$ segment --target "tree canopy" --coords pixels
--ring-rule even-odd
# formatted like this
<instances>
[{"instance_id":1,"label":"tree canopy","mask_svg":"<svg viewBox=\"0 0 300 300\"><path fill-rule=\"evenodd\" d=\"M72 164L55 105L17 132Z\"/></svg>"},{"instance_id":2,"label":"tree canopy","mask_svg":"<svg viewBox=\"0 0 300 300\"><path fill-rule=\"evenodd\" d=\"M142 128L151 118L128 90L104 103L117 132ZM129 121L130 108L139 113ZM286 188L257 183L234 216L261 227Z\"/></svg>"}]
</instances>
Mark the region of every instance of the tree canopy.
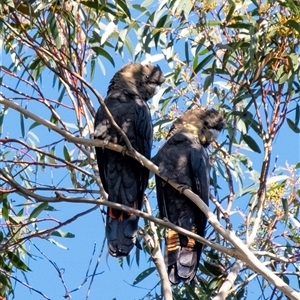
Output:
<instances>
[{"instance_id":1,"label":"tree canopy","mask_svg":"<svg viewBox=\"0 0 300 300\"><path fill-rule=\"evenodd\" d=\"M97 227L104 228L104 206L113 205L107 202L98 174L94 148L104 144L93 139L95 112L103 102L110 78L124 63L148 61L159 64L167 80L149 104L154 128L153 156L164 141L172 121L192 106L212 107L224 112L226 127L219 139L209 149L211 168L211 202L209 210L194 193L188 190L183 192L203 210L209 221L205 240L199 239L205 246L197 276L197 283L172 286L172 297L169 284L165 282L161 252L164 228L173 225L158 218L154 178L149 179L146 204L142 211L130 210L141 217L139 235L143 248L134 250L128 258L119 261L121 267L117 277L122 277L122 266L127 263L134 268L136 280L131 284L138 285L148 277L161 276L145 295L145 299L244 299L264 299L300 299L300 222L299 218L300 182L300 115L299 80L300 4L295 0L279 1L265 0L225 1L163 0L159 1L55 0L3 0L0 4L0 27L2 52L0 66L0 182L1 218L0 291L1 299L18 298L18 286L23 286L42 299L54 298L36 287L29 262L38 258L33 252L37 238L58 246L58 253L64 251L64 240L76 241L76 231L92 231L89 226L77 228L76 224L80 218L100 209ZM103 245L97 262L91 267L82 284L86 289L86 299L94 297L93 288L102 275L96 271L107 251ZM53 275L64 288L66 300L76 295L81 287L71 290L63 281L63 273L55 263L55 256L49 259L45 251L49 243L38 248L39 258L47 261L57 272ZM157 174L157 168L147 160L137 154L140 161L153 172ZM104 240L104 230L98 230L93 239ZM142 260L149 261L147 269L137 268ZM57 208L59 203L66 203L64 215ZM121 151L121 146L107 144L110 149ZM67 210L69 206L76 207L76 212ZM136 290L131 286L133 298Z\"/></svg>"}]
</instances>

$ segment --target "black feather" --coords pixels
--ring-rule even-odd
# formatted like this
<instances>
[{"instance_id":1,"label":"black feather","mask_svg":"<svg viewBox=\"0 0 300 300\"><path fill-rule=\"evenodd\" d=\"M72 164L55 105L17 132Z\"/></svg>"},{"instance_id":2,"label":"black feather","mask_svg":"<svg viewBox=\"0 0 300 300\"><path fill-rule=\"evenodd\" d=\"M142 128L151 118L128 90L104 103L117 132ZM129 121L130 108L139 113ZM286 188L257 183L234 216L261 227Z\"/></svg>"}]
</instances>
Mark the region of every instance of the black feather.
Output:
<instances>
[{"instance_id":1,"label":"black feather","mask_svg":"<svg viewBox=\"0 0 300 300\"><path fill-rule=\"evenodd\" d=\"M195 193L208 205L209 195L209 160L206 148L213 139L213 136L210 130L215 129L219 131L224 127L223 116L214 110L205 110L198 108L186 112L173 123L168 136L169 138L152 160L159 168L159 174L166 177L170 180L180 185L189 187ZM207 218L197 206L183 194L173 188L158 176L156 176L156 186L158 203L161 217L166 218L172 223L197 234L203 237L204 236ZM194 240L169 229L166 231L165 262L168 269L169 279L173 284L177 284L182 281L189 282L193 279L196 273L202 249L202 245Z\"/></svg>"},{"instance_id":2,"label":"black feather","mask_svg":"<svg viewBox=\"0 0 300 300\"><path fill-rule=\"evenodd\" d=\"M149 159L152 145L152 126L150 113L146 101L154 95L157 86L161 85L164 81L164 77L159 67L154 66L150 64L145 65L130 63L117 72L110 83L105 103L111 114L118 125L125 133L134 149ZM144 192L147 186L149 171L133 158L121 154L108 149L104 149L96 147L96 154L100 176L104 189L108 194L108 200L112 202L121 204L138 209L141 209ZM107 212L106 227L106 235L108 242L109 253L113 256L119 257L128 255L136 242L136 235L138 224L138 217L115 209L108 208ZM110 122L103 108L104 107L100 107L96 115L95 124L95 138L125 146L125 142L119 133Z\"/></svg>"}]
</instances>

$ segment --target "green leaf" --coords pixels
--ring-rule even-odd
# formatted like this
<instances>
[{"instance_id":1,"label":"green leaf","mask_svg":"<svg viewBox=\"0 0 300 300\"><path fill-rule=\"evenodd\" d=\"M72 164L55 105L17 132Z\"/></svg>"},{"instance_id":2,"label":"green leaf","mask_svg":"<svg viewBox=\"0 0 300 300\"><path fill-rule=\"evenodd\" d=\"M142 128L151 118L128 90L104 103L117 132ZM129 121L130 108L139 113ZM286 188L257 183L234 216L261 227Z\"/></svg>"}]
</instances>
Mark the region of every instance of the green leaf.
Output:
<instances>
[{"instance_id":1,"label":"green leaf","mask_svg":"<svg viewBox=\"0 0 300 300\"><path fill-rule=\"evenodd\" d=\"M295 124L298 126L300 119L300 107L297 103L296 107L295 120Z\"/></svg>"},{"instance_id":2,"label":"green leaf","mask_svg":"<svg viewBox=\"0 0 300 300\"><path fill-rule=\"evenodd\" d=\"M153 36L156 48L157 48L160 35L162 32L163 31L159 28L164 28L165 26L166 20L168 19L168 15L164 15L157 23L156 27L155 28L155 32L154 36Z\"/></svg>"},{"instance_id":3,"label":"green leaf","mask_svg":"<svg viewBox=\"0 0 300 300\"><path fill-rule=\"evenodd\" d=\"M8 276L3 275L5 274L0 273L0 281L1 285L5 286L3 287L11 288L11 283ZM4 297L3 299L5 299Z\"/></svg>"},{"instance_id":4,"label":"green leaf","mask_svg":"<svg viewBox=\"0 0 300 300\"><path fill-rule=\"evenodd\" d=\"M289 20L283 25L286 25L295 29L300 35L300 24L294 20Z\"/></svg>"},{"instance_id":5,"label":"green leaf","mask_svg":"<svg viewBox=\"0 0 300 300\"><path fill-rule=\"evenodd\" d=\"M49 154L52 156L47 156L48 162L52 164L55 164L56 163L55 158L51 157L54 156L55 156L55 146L54 146L49 150Z\"/></svg>"},{"instance_id":6,"label":"green leaf","mask_svg":"<svg viewBox=\"0 0 300 300\"><path fill-rule=\"evenodd\" d=\"M185 284L184 286L186 289L186 295L187 299L192 300L198 300L199 298L197 294L196 295L194 287L189 284Z\"/></svg>"},{"instance_id":7,"label":"green leaf","mask_svg":"<svg viewBox=\"0 0 300 300\"><path fill-rule=\"evenodd\" d=\"M128 37L130 36L127 36L124 42L125 45L127 49L131 56L132 57L134 57L135 50L132 43L130 38Z\"/></svg>"},{"instance_id":8,"label":"green leaf","mask_svg":"<svg viewBox=\"0 0 300 300\"><path fill-rule=\"evenodd\" d=\"M49 24L50 25L46 27L49 28L55 43L57 48L60 49L61 47L61 42L58 30L58 27L56 21L55 15L50 11L48 11L47 24Z\"/></svg>"},{"instance_id":9,"label":"green leaf","mask_svg":"<svg viewBox=\"0 0 300 300\"><path fill-rule=\"evenodd\" d=\"M29 219L34 219L44 210L48 207L48 203L47 202L43 202L45 203L42 203L35 208L32 212L29 217Z\"/></svg>"},{"instance_id":10,"label":"green leaf","mask_svg":"<svg viewBox=\"0 0 300 300\"><path fill-rule=\"evenodd\" d=\"M18 269L25 271L31 271L29 267L16 255L12 252L8 251L7 254L8 257L10 261L13 265L14 266Z\"/></svg>"},{"instance_id":11,"label":"green leaf","mask_svg":"<svg viewBox=\"0 0 300 300\"><path fill-rule=\"evenodd\" d=\"M244 134L243 133L242 137L246 144L254 151L258 153L261 153L261 151L258 145L254 139L251 136Z\"/></svg>"},{"instance_id":12,"label":"green leaf","mask_svg":"<svg viewBox=\"0 0 300 300\"><path fill-rule=\"evenodd\" d=\"M287 218L289 213L288 206L288 200L286 198L282 198L282 203L284 211L285 218Z\"/></svg>"},{"instance_id":13,"label":"green leaf","mask_svg":"<svg viewBox=\"0 0 300 300\"><path fill-rule=\"evenodd\" d=\"M2 210L2 215L6 221L7 220L9 219L9 210L10 208L9 203L6 196L4 196L2 202L3 203Z\"/></svg>"},{"instance_id":14,"label":"green leaf","mask_svg":"<svg viewBox=\"0 0 300 300\"><path fill-rule=\"evenodd\" d=\"M140 6L144 7L145 8L149 6L151 3L152 5L153 0L145 0Z\"/></svg>"},{"instance_id":15,"label":"green leaf","mask_svg":"<svg viewBox=\"0 0 300 300\"><path fill-rule=\"evenodd\" d=\"M121 268L123 269L123 257L119 257L118 260L118 262Z\"/></svg>"},{"instance_id":16,"label":"green leaf","mask_svg":"<svg viewBox=\"0 0 300 300\"><path fill-rule=\"evenodd\" d=\"M130 266L130 256L129 254L126 258L127 265Z\"/></svg>"},{"instance_id":17,"label":"green leaf","mask_svg":"<svg viewBox=\"0 0 300 300\"><path fill-rule=\"evenodd\" d=\"M29 131L36 127L42 125L36 122L33 122L31 126L29 127L28 131Z\"/></svg>"},{"instance_id":18,"label":"green leaf","mask_svg":"<svg viewBox=\"0 0 300 300\"><path fill-rule=\"evenodd\" d=\"M223 273L217 265L213 264L209 263L211 262L204 261L204 265L205 267L211 274L215 276L219 276L224 275Z\"/></svg>"},{"instance_id":19,"label":"green leaf","mask_svg":"<svg viewBox=\"0 0 300 300\"><path fill-rule=\"evenodd\" d=\"M8 109L8 107L4 106L2 106L2 111L0 113L0 136L2 135L3 129L3 125L4 117L7 113Z\"/></svg>"},{"instance_id":20,"label":"green leaf","mask_svg":"<svg viewBox=\"0 0 300 300\"><path fill-rule=\"evenodd\" d=\"M60 230L57 230L50 233L52 234L50 235L64 238L74 238L75 236L75 235L69 232L64 232Z\"/></svg>"},{"instance_id":21,"label":"green leaf","mask_svg":"<svg viewBox=\"0 0 300 300\"><path fill-rule=\"evenodd\" d=\"M229 1L230 9L226 17L226 21L229 22L231 19L236 7L234 3L235 2Z\"/></svg>"},{"instance_id":22,"label":"green leaf","mask_svg":"<svg viewBox=\"0 0 300 300\"><path fill-rule=\"evenodd\" d=\"M209 20L206 22L207 26L217 26L222 24L222 21L214 20Z\"/></svg>"},{"instance_id":23,"label":"green leaf","mask_svg":"<svg viewBox=\"0 0 300 300\"><path fill-rule=\"evenodd\" d=\"M67 160L69 162L71 159L69 152L66 146L64 145L63 151L65 160Z\"/></svg>"},{"instance_id":24,"label":"green leaf","mask_svg":"<svg viewBox=\"0 0 300 300\"><path fill-rule=\"evenodd\" d=\"M20 118L21 132L23 139L25 135L25 128L24 121L24 117L22 113L20 113Z\"/></svg>"},{"instance_id":25,"label":"green leaf","mask_svg":"<svg viewBox=\"0 0 300 300\"><path fill-rule=\"evenodd\" d=\"M133 283L133 285L135 285L142 281L143 280L151 274L156 270L156 267L151 267L147 269L141 273L137 276Z\"/></svg>"},{"instance_id":26,"label":"green leaf","mask_svg":"<svg viewBox=\"0 0 300 300\"><path fill-rule=\"evenodd\" d=\"M90 61L91 65L90 76L90 81L93 81L95 73L96 59L97 58L93 55L91 59L91 63Z\"/></svg>"},{"instance_id":27,"label":"green leaf","mask_svg":"<svg viewBox=\"0 0 300 300\"><path fill-rule=\"evenodd\" d=\"M210 75L208 75L205 79L203 86L203 89L205 92L212 83L212 76Z\"/></svg>"},{"instance_id":28,"label":"green leaf","mask_svg":"<svg viewBox=\"0 0 300 300\"><path fill-rule=\"evenodd\" d=\"M131 14L128 8L128 3L127 5L126 1L121 0L117 0L116 3L119 7L120 5L120 7L129 19L131 19Z\"/></svg>"},{"instance_id":29,"label":"green leaf","mask_svg":"<svg viewBox=\"0 0 300 300\"><path fill-rule=\"evenodd\" d=\"M95 47L92 47L93 50L96 54L104 57L115 67L115 63L113 59L109 53L105 50L103 48L94 46Z\"/></svg>"},{"instance_id":30,"label":"green leaf","mask_svg":"<svg viewBox=\"0 0 300 300\"><path fill-rule=\"evenodd\" d=\"M209 54L211 55L207 55L197 66L193 66L193 72L191 78L193 78L201 69L205 67L214 56L214 54Z\"/></svg>"},{"instance_id":31,"label":"green leaf","mask_svg":"<svg viewBox=\"0 0 300 300\"><path fill-rule=\"evenodd\" d=\"M68 248L63 245L62 244L58 242L53 239L49 238L48 241L60 248L66 250L68 250Z\"/></svg>"},{"instance_id":32,"label":"green leaf","mask_svg":"<svg viewBox=\"0 0 300 300\"><path fill-rule=\"evenodd\" d=\"M244 299L245 290L246 289L242 288L240 289L239 289L235 296L237 300Z\"/></svg>"},{"instance_id":33,"label":"green leaf","mask_svg":"<svg viewBox=\"0 0 300 300\"><path fill-rule=\"evenodd\" d=\"M137 266L139 266L140 262L140 249L136 247L136 251L135 255Z\"/></svg>"},{"instance_id":34,"label":"green leaf","mask_svg":"<svg viewBox=\"0 0 300 300\"><path fill-rule=\"evenodd\" d=\"M300 133L300 128L297 127L296 123L294 123L291 119L287 118L287 122L289 127L296 133Z\"/></svg>"},{"instance_id":35,"label":"green leaf","mask_svg":"<svg viewBox=\"0 0 300 300\"><path fill-rule=\"evenodd\" d=\"M251 30L249 29L253 28L253 25L252 24L248 24L242 23L236 22L238 23L235 23L227 25L227 27L231 28L244 29Z\"/></svg>"}]
</instances>

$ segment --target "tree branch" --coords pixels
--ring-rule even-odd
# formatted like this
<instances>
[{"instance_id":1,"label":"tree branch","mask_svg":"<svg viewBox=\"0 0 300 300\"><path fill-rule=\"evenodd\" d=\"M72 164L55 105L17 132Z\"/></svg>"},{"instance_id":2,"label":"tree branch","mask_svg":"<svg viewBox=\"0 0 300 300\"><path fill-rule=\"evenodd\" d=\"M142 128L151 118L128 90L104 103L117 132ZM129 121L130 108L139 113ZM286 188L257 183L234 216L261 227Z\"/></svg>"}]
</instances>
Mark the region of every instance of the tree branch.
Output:
<instances>
[{"instance_id":1,"label":"tree branch","mask_svg":"<svg viewBox=\"0 0 300 300\"><path fill-rule=\"evenodd\" d=\"M149 224L150 224L151 234L154 244L152 248L150 251L153 261L158 271L159 275L161 279L161 284L164 297L165 300L171 300L173 299L171 286L166 269L163 256L161 250L159 241L156 228L154 223L150 221ZM151 215L151 211L149 203L146 197L144 197L144 205L146 212L150 215Z\"/></svg>"},{"instance_id":2,"label":"tree branch","mask_svg":"<svg viewBox=\"0 0 300 300\"><path fill-rule=\"evenodd\" d=\"M226 279L223 283L218 292L217 296L214 297L213 300L225 300L230 293L231 288L233 285L244 263L240 260L237 260L231 269L230 273L227 275Z\"/></svg>"}]
</instances>

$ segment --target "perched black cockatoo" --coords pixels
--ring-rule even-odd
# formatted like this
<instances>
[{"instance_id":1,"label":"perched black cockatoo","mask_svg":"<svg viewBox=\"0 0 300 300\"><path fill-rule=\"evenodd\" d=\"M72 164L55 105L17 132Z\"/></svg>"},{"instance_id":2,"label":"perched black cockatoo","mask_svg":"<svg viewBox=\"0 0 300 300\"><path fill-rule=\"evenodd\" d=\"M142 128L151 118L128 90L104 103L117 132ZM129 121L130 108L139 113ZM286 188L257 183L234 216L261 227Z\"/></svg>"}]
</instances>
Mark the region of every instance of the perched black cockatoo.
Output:
<instances>
[{"instance_id":1,"label":"perched black cockatoo","mask_svg":"<svg viewBox=\"0 0 300 300\"><path fill-rule=\"evenodd\" d=\"M152 126L150 112L146 102L156 93L157 89L165 80L164 76L160 68L151 64L129 63L121 68L114 76L110 82L105 103L111 114L118 125L126 134L134 149L149 159L152 145ZM125 205L137 209L141 209L144 192L148 184L149 171L136 160L130 157L114 151L107 149L96 147L96 153L99 171L104 190L108 193L108 201ZM108 248L111 255L116 257L123 256L127 256L133 247L137 243L136 236L138 224L138 217L112 208L107 208L106 231L106 235L108 242ZM104 107L100 107L96 115L95 122L95 138L125 146L125 143L120 134L110 122L108 117L103 108Z\"/></svg>"},{"instance_id":2,"label":"perched black cockatoo","mask_svg":"<svg viewBox=\"0 0 300 300\"><path fill-rule=\"evenodd\" d=\"M216 137L216 136L224 127L224 120L222 114L213 109L209 109L195 108L187 111L173 123L167 137L167 141L152 160L159 167L159 173L163 176L183 187L188 187L195 193L208 205L210 180L209 173L209 160L206 148ZM158 176L156 176L157 199L161 218L167 218L171 223L193 232L203 237L204 235L207 219L200 209L189 199L171 186ZM197 270L202 249L202 245L194 240L167 228L165 238L165 263L168 269L168 273L170 282L176 284L183 282L190 282L194 277Z\"/></svg>"}]
</instances>

